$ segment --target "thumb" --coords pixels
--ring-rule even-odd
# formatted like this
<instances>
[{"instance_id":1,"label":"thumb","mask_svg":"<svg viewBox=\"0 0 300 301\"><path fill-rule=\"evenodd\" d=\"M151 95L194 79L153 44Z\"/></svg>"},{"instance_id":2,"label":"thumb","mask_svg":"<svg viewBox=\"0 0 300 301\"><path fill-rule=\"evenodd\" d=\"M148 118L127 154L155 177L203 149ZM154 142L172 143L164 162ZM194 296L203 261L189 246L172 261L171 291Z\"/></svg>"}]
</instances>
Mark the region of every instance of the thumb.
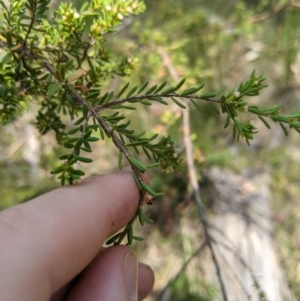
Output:
<instances>
[{"instance_id":1,"label":"thumb","mask_svg":"<svg viewBox=\"0 0 300 301\"><path fill-rule=\"evenodd\" d=\"M135 301L139 300L138 295L143 298L151 291L153 283L153 274L150 270L146 272L146 276L142 277L145 283L141 284L138 280L138 272L139 268L136 255L132 249L126 246L114 246L103 250L86 269L82 274L68 296L67 301L83 301L87 300L92 301L109 301L114 300L131 301ZM138 283L142 289L147 291L142 292L138 291ZM141 272L145 274L145 269Z\"/></svg>"}]
</instances>

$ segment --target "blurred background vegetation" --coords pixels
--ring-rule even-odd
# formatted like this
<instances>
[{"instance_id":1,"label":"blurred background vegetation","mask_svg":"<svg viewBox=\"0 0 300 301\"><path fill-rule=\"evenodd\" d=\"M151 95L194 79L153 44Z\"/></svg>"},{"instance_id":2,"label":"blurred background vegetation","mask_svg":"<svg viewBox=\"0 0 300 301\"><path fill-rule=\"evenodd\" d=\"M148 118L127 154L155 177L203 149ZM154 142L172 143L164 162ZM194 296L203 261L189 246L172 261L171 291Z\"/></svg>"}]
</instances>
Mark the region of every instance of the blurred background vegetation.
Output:
<instances>
[{"instance_id":1,"label":"blurred background vegetation","mask_svg":"<svg viewBox=\"0 0 300 301\"><path fill-rule=\"evenodd\" d=\"M211 1L191 0L168 0L160 1L146 0L147 11L141 16L126 18L115 34L107 36L107 46L119 57L128 57L134 67L129 82L140 84L151 78L153 84L167 80L173 82L172 69L181 77L185 77L188 84L205 83L207 91L216 90L223 86L230 88L236 87L255 69L266 76L268 87L261 95L250 100L253 104L257 103L261 106L280 103L284 112L293 112L300 104L300 2L271 0L255 1L249 0ZM287 138L274 123L269 131L258 120L254 120L260 132L249 148L245 143L233 143L231 130L222 130L224 121L209 104L202 103L202 114L191 111L192 132L191 137L194 144L194 157L197 167L199 182L203 180L203 172L214 166L229 169L237 173L264 167L269 170L270 176L272 219L277 250L290 286L300 301L300 204L298 198L300 194L299 178L300 150L300 136L291 132ZM194 204L191 200L186 167L179 171L165 174L157 171L151 173L152 185L165 192L165 196L146 211L156 224L138 229L146 240L135 246L141 258L152 265L157 276L154 294L147 300L159 300L159 291L167 285L169 279L180 266L200 245L201 234L191 237L189 227L200 227ZM0 143L0 169L1 209L17 204L59 186L58 182L49 172L57 163L58 154L62 154L62 149L56 145L54 134L50 133L41 137L34 128L34 114L37 110L32 103L31 108L13 124L1 128ZM142 126L162 134L168 132L178 141L178 149L184 155L181 115L180 111L172 107L153 106L149 109L139 108L139 114L131 124L140 130ZM217 293L215 287L197 275L197 291L192 279L184 270L174 283L170 283L169 300L211 300ZM100 140L93 155L96 164L90 164L88 174L105 173L117 169L117 152L111 143ZM110 89L118 89L127 79L116 77L104 83ZM73 4L80 6L82 2L77 1Z\"/></svg>"}]
</instances>

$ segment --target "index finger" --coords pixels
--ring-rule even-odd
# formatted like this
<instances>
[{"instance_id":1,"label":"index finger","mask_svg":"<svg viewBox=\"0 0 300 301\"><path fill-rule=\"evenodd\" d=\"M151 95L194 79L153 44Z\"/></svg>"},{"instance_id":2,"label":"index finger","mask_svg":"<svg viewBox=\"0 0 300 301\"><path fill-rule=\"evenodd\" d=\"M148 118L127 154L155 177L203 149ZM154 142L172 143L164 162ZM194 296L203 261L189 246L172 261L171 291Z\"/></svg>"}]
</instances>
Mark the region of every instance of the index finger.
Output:
<instances>
[{"instance_id":1,"label":"index finger","mask_svg":"<svg viewBox=\"0 0 300 301\"><path fill-rule=\"evenodd\" d=\"M127 170L112 174L93 177L85 180L79 185L69 186L58 189L41 196L29 202L4 211L0 215L0 263L1 267L0 276L0 291L6 291L11 286L14 290L15 296L24 296L23 301L27 296L32 300L47 300L50 295L84 269L95 256L107 237L126 225L134 214L138 206L139 192L132 175L131 171ZM18 300L9 297L4 300ZM37 286L36 283L42 283L42 287Z\"/></svg>"}]
</instances>

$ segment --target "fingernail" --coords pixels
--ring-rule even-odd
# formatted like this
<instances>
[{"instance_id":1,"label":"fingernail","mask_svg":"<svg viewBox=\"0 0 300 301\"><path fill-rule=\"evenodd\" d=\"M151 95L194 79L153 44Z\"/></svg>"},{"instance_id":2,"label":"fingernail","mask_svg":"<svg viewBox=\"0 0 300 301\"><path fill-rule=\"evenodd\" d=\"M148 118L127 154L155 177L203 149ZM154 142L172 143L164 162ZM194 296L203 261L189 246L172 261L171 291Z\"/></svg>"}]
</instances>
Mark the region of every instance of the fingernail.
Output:
<instances>
[{"instance_id":1,"label":"fingernail","mask_svg":"<svg viewBox=\"0 0 300 301\"><path fill-rule=\"evenodd\" d=\"M127 252L124 258L124 268L125 282L128 296L130 301L137 301L137 291L138 281L137 283L138 277L137 278L138 269L138 265L137 258L134 252Z\"/></svg>"}]
</instances>

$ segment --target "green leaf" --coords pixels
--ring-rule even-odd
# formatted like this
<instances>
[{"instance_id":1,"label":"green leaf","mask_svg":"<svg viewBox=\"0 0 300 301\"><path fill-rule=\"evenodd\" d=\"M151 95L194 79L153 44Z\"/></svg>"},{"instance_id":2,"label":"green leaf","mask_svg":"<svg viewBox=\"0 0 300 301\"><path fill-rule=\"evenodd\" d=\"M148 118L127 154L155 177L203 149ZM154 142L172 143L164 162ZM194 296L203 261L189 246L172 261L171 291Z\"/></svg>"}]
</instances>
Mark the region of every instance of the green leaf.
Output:
<instances>
[{"instance_id":1,"label":"green leaf","mask_svg":"<svg viewBox=\"0 0 300 301\"><path fill-rule=\"evenodd\" d=\"M154 140L160 135L157 134L155 134L148 139L149 142Z\"/></svg>"},{"instance_id":2,"label":"green leaf","mask_svg":"<svg viewBox=\"0 0 300 301\"><path fill-rule=\"evenodd\" d=\"M85 103L82 108L82 110L84 118L87 118L88 114L88 107Z\"/></svg>"},{"instance_id":3,"label":"green leaf","mask_svg":"<svg viewBox=\"0 0 300 301\"><path fill-rule=\"evenodd\" d=\"M66 181L65 177L61 177L61 186L64 186L65 185L65 181Z\"/></svg>"},{"instance_id":4,"label":"green leaf","mask_svg":"<svg viewBox=\"0 0 300 301\"><path fill-rule=\"evenodd\" d=\"M82 123L85 119L85 117L83 116L79 118L74 124L74 125L78 125Z\"/></svg>"},{"instance_id":5,"label":"green leaf","mask_svg":"<svg viewBox=\"0 0 300 301\"><path fill-rule=\"evenodd\" d=\"M155 91L157 87L157 85L155 85L153 86L146 91L145 95L148 95Z\"/></svg>"},{"instance_id":6,"label":"green leaf","mask_svg":"<svg viewBox=\"0 0 300 301\"><path fill-rule=\"evenodd\" d=\"M54 84L50 86L46 94L49 98L50 97L56 94L61 88L61 86L57 83L58 84Z\"/></svg>"},{"instance_id":7,"label":"green leaf","mask_svg":"<svg viewBox=\"0 0 300 301\"><path fill-rule=\"evenodd\" d=\"M185 78L184 78L177 84L176 89L177 90L181 88L185 82Z\"/></svg>"},{"instance_id":8,"label":"green leaf","mask_svg":"<svg viewBox=\"0 0 300 301\"><path fill-rule=\"evenodd\" d=\"M255 77L256 70L254 69L251 74L250 77L250 78L252 81Z\"/></svg>"},{"instance_id":9,"label":"green leaf","mask_svg":"<svg viewBox=\"0 0 300 301\"><path fill-rule=\"evenodd\" d=\"M88 149L91 150L91 147L88 141L84 140L83 143L84 143L84 147ZM90 152L91 152L92 151L90 151Z\"/></svg>"},{"instance_id":10,"label":"green leaf","mask_svg":"<svg viewBox=\"0 0 300 301\"><path fill-rule=\"evenodd\" d=\"M86 140L90 142L100 141L99 140L101 139L97 137L88 137Z\"/></svg>"},{"instance_id":11,"label":"green leaf","mask_svg":"<svg viewBox=\"0 0 300 301\"><path fill-rule=\"evenodd\" d=\"M111 99L112 99L114 95L114 91L111 91L108 95L106 99L105 100L105 104L109 103Z\"/></svg>"},{"instance_id":12,"label":"green leaf","mask_svg":"<svg viewBox=\"0 0 300 301\"><path fill-rule=\"evenodd\" d=\"M215 91L216 96L222 93L225 89L225 87L221 87L216 93Z\"/></svg>"},{"instance_id":13,"label":"green leaf","mask_svg":"<svg viewBox=\"0 0 300 301\"><path fill-rule=\"evenodd\" d=\"M74 180L78 180L82 177L81 176L74 174L73 174L70 172L69 174L73 181Z\"/></svg>"},{"instance_id":14,"label":"green leaf","mask_svg":"<svg viewBox=\"0 0 300 301\"><path fill-rule=\"evenodd\" d=\"M74 175L84 176L85 174L85 172L79 169L77 170L75 170L74 169L70 172Z\"/></svg>"},{"instance_id":15,"label":"green leaf","mask_svg":"<svg viewBox=\"0 0 300 301\"><path fill-rule=\"evenodd\" d=\"M147 106L151 106L152 104L152 103L148 101L143 99L144 100L140 100L140 103Z\"/></svg>"},{"instance_id":16,"label":"green leaf","mask_svg":"<svg viewBox=\"0 0 300 301\"><path fill-rule=\"evenodd\" d=\"M230 98L232 98L230 97L234 94L234 90L228 90L230 91L226 91L224 95L224 96L226 100Z\"/></svg>"},{"instance_id":17,"label":"green leaf","mask_svg":"<svg viewBox=\"0 0 300 301\"><path fill-rule=\"evenodd\" d=\"M106 241L106 245L108 245L114 243L117 239L121 237L122 233L121 231L120 233L118 233L111 237L110 239Z\"/></svg>"},{"instance_id":18,"label":"green leaf","mask_svg":"<svg viewBox=\"0 0 300 301\"><path fill-rule=\"evenodd\" d=\"M68 159L69 155L70 154L63 154L65 155L61 155L59 158L60 160L64 160Z\"/></svg>"},{"instance_id":19,"label":"green leaf","mask_svg":"<svg viewBox=\"0 0 300 301\"><path fill-rule=\"evenodd\" d=\"M147 169L154 167L160 166L160 163L157 162L147 165Z\"/></svg>"},{"instance_id":20,"label":"green leaf","mask_svg":"<svg viewBox=\"0 0 300 301\"><path fill-rule=\"evenodd\" d=\"M79 131L80 127L78 126L79 127L75 127L68 132L66 133L70 135L74 134Z\"/></svg>"},{"instance_id":21,"label":"green leaf","mask_svg":"<svg viewBox=\"0 0 300 301\"><path fill-rule=\"evenodd\" d=\"M129 83L125 84L124 86L120 91L117 96L117 98L120 98L124 92L125 92L129 85Z\"/></svg>"},{"instance_id":22,"label":"green leaf","mask_svg":"<svg viewBox=\"0 0 300 301\"><path fill-rule=\"evenodd\" d=\"M136 91L138 87L136 86L134 87L130 90L126 96L126 98L128 98L133 95L135 91Z\"/></svg>"},{"instance_id":23,"label":"green leaf","mask_svg":"<svg viewBox=\"0 0 300 301\"><path fill-rule=\"evenodd\" d=\"M122 169L122 153L120 150L118 158L118 167L121 171Z\"/></svg>"},{"instance_id":24,"label":"green leaf","mask_svg":"<svg viewBox=\"0 0 300 301\"><path fill-rule=\"evenodd\" d=\"M74 147L74 149L80 150L78 149L80 148L82 144L84 139L82 138L84 137L80 137L76 143Z\"/></svg>"},{"instance_id":25,"label":"green leaf","mask_svg":"<svg viewBox=\"0 0 300 301\"><path fill-rule=\"evenodd\" d=\"M237 135L236 131L236 127L234 124L233 129L233 134L232 137L234 141L236 138L236 133Z\"/></svg>"},{"instance_id":26,"label":"green leaf","mask_svg":"<svg viewBox=\"0 0 300 301\"><path fill-rule=\"evenodd\" d=\"M200 112L201 112L201 109L200 106L196 103L197 102L192 99L190 99L196 109Z\"/></svg>"},{"instance_id":27,"label":"green leaf","mask_svg":"<svg viewBox=\"0 0 300 301\"><path fill-rule=\"evenodd\" d=\"M199 96L201 98L205 99L214 97L219 93L215 92L207 92L209 93L205 93Z\"/></svg>"},{"instance_id":28,"label":"green leaf","mask_svg":"<svg viewBox=\"0 0 300 301\"><path fill-rule=\"evenodd\" d=\"M195 87L196 88L190 88L183 91L180 95L180 96L184 96L191 95L195 94L199 89Z\"/></svg>"},{"instance_id":29,"label":"green leaf","mask_svg":"<svg viewBox=\"0 0 300 301\"><path fill-rule=\"evenodd\" d=\"M10 48L9 47L9 51L13 52L19 50L21 47L22 49L22 44L18 44L14 46Z\"/></svg>"},{"instance_id":30,"label":"green leaf","mask_svg":"<svg viewBox=\"0 0 300 301\"><path fill-rule=\"evenodd\" d=\"M123 109L132 110L136 110L136 108L131 106L123 105L116 105L109 107L112 109Z\"/></svg>"},{"instance_id":31,"label":"green leaf","mask_svg":"<svg viewBox=\"0 0 300 301\"><path fill-rule=\"evenodd\" d=\"M128 245L131 245L133 241L133 228L131 224L127 230L127 235Z\"/></svg>"},{"instance_id":32,"label":"green leaf","mask_svg":"<svg viewBox=\"0 0 300 301\"><path fill-rule=\"evenodd\" d=\"M167 82L168 81L166 81L162 83L155 91L156 94L162 90L165 86Z\"/></svg>"},{"instance_id":33,"label":"green leaf","mask_svg":"<svg viewBox=\"0 0 300 301\"><path fill-rule=\"evenodd\" d=\"M97 129L101 126L98 124L91 124L93 125L88 125L89 130L90 129L94 129L93 130L97 131ZM93 121L95 122L94 118Z\"/></svg>"},{"instance_id":34,"label":"green leaf","mask_svg":"<svg viewBox=\"0 0 300 301\"><path fill-rule=\"evenodd\" d=\"M171 97L171 98L174 102L175 103L180 107L184 109L186 109L186 106L181 103L177 100L175 98Z\"/></svg>"},{"instance_id":35,"label":"green leaf","mask_svg":"<svg viewBox=\"0 0 300 301\"><path fill-rule=\"evenodd\" d=\"M139 221L142 226L144 225L145 219L145 218L142 206L139 206Z\"/></svg>"},{"instance_id":36,"label":"green leaf","mask_svg":"<svg viewBox=\"0 0 300 301\"><path fill-rule=\"evenodd\" d=\"M224 125L224 129L228 127L229 124L231 119L229 114L228 114Z\"/></svg>"},{"instance_id":37,"label":"green leaf","mask_svg":"<svg viewBox=\"0 0 300 301\"><path fill-rule=\"evenodd\" d=\"M128 120L126 123L118 125L118 129L122 128L123 129L127 128L130 124L131 122L131 120Z\"/></svg>"},{"instance_id":38,"label":"green leaf","mask_svg":"<svg viewBox=\"0 0 300 301\"><path fill-rule=\"evenodd\" d=\"M142 181L140 182L143 189L151 195L155 197L156 196L156 192L149 186L144 182Z\"/></svg>"},{"instance_id":39,"label":"green leaf","mask_svg":"<svg viewBox=\"0 0 300 301\"><path fill-rule=\"evenodd\" d=\"M68 143L73 143L77 141L79 138L80 137L72 137L74 138L69 138L64 141Z\"/></svg>"},{"instance_id":40,"label":"green leaf","mask_svg":"<svg viewBox=\"0 0 300 301\"><path fill-rule=\"evenodd\" d=\"M154 100L164 105L168 105L169 104L160 97L149 97L150 100Z\"/></svg>"},{"instance_id":41,"label":"green leaf","mask_svg":"<svg viewBox=\"0 0 300 301\"><path fill-rule=\"evenodd\" d=\"M80 149L86 152L92 153L91 152L93 151L89 148L84 147L80 147Z\"/></svg>"},{"instance_id":42,"label":"green leaf","mask_svg":"<svg viewBox=\"0 0 300 301\"><path fill-rule=\"evenodd\" d=\"M56 168L49 173L53 174L57 174L63 171L63 167L61 166L60 166Z\"/></svg>"},{"instance_id":43,"label":"green leaf","mask_svg":"<svg viewBox=\"0 0 300 301\"><path fill-rule=\"evenodd\" d=\"M63 146L69 149L73 149L74 148L74 144L66 142L65 141L63 145L65 145Z\"/></svg>"},{"instance_id":44,"label":"green leaf","mask_svg":"<svg viewBox=\"0 0 300 301\"><path fill-rule=\"evenodd\" d=\"M147 170L146 166L138 160L132 157L129 157L128 160L143 173L144 172Z\"/></svg>"},{"instance_id":45,"label":"green leaf","mask_svg":"<svg viewBox=\"0 0 300 301\"><path fill-rule=\"evenodd\" d=\"M244 91L244 94L248 96L254 96L258 95L259 91L258 93L259 90L258 87L253 87L251 88L250 88Z\"/></svg>"},{"instance_id":46,"label":"green leaf","mask_svg":"<svg viewBox=\"0 0 300 301\"><path fill-rule=\"evenodd\" d=\"M279 123L285 135L288 136L288 132L283 124L281 122Z\"/></svg>"},{"instance_id":47,"label":"green leaf","mask_svg":"<svg viewBox=\"0 0 300 301\"><path fill-rule=\"evenodd\" d=\"M148 143L150 141L147 139L143 140L140 140L129 143L125 145L126 147L131 146L138 146L143 145Z\"/></svg>"},{"instance_id":48,"label":"green leaf","mask_svg":"<svg viewBox=\"0 0 300 301\"><path fill-rule=\"evenodd\" d=\"M246 81L244 85L243 86L241 82L241 85L238 90L238 91L242 93L248 89L249 89L250 85L251 87L252 82L252 81L250 80Z\"/></svg>"},{"instance_id":49,"label":"green leaf","mask_svg":"<svg viewBox=\"0 0 300 301\"><path fill-rule=\"evenodd\" d=\"M98 92L94 92L92 93L91 93L85 97L86 100L90 100L94 99L98 97L100 93Z\"/></svg>"},{"instance_id":50,"label":"green leaf","mask_svg":"<svg viewBox=\"0 0 300 301\"><path fill-rule=\"evenodd\" d=\"M135 175L135 171L133 171L133 176L136 183L139 189L142 190L142 188L139 180L138 179L136 173Z\"/></svg>"},{"instance_id":51,"label":"green leaf","mask_svg":"<svg viewBox=\"0 0 300 301\"><path fill-rule=\"evenodd\" d=\"M98 105L99 103L99 105L105 101L109 94L109 92L106 92L100 99Z\"/></svg>"},{"instance_id":52,"label":"green leaf","mask_svg":"<svg viewBox=\"0 0 300 301\"><path fill-rule=\"evenodd\" d=\"M234 109L231 105L226 105L226 110L232 119L237 116L237 114Z\"/></svg>"},{"instance_id":53,"label":"green leaf","mask_svg":"<svg viewBox=\"0 0 300 301\"><path fill-rule=\"evenodd\" d=\"M63 77L61 73L60 69L57 68L55 72L56 76L59 81L63 81Z\"/></svg>"},{"instance_id":54,"label":"green leaf","mask_svg":"<svg viewBox=\"0 0 300 301\"><path fill-rule=\"evenodd\" d=\"M159 94L163 95L167 95L172 93L176 91L176 87L170 87L164 90Z\"/></svg>"},{"instance_id":55,"label":"green leaf","mask_svg":"<svg viewBox=\"0 0 300 301\"><path fill-rule=\"evenodd\" d=\"M102 128L100 128L100 136L101 140L104 140L105 139L104 132Z\"/></svg>"},{"instance_id":56,"label":"green leaf","mask_svg":"<svg viewBox=\"0 0 300 301\"><path fill-rule=\"evenodd\" d=\"M290 125L296 128L300 128L300 122L291 122Z\"/></svg>"},{"instance_id":57,"label":"green leaf","mask_svg":"<svg viewBox=\"0 0 300 301\"><path fill-rule=\"evenodd\" d=\"M210 102L209 103L218 115L220 115L220 111L219 110L215 104L216 103Z\"/></svg>"},{"instance_id":58,"label":"green leaf","mask_svg":"<svg viewBox=\"0 0 300 301\"><path fill-rule=\"evenodd\" d=\"M243 133L243 128L242 130L241 123L237 120L239 119L235 118L233 120L239 133Z\"/></svg>"},{"instance_id":59,"label":"green leaf","mask_svg":"<svg viewBox=\"0 0 300 301\"><path fill-rule=\"evenodd\" d=\"M90 158L79 156L75 156L75 158L79 161L86 163L90 163L94 161Z\"/></svg>"},{"instance_id":60,"label":"green leaf","mask_svg":"<svg viewBox=\"0 0 300 301\"><path fill-rule=\"evenodd\" d=\"M141 241L145 240L141 237L135 236L133 234L133 240Z\"/></svg>"},{"instance_id":61,"label":"green leaf","mask_svg":"<svg viewBox=\"0 0 300 301\"><path fill-rule=\"evenodd\" d=\"M265 126L269 129L271 128L267 121L261 116L259 115L257 115L259 119L263 122Z\"/></svg>"},{"instance_id":62,"label":"green leaf","mask_svg":"<svg viewBox=\"0 0 300 301\"><path fill-rule=\"evenodd\" d=\"M148 81L139 89L140 90L136 93L139 94L147 87L148 83Z\"/></svg>"},{"instance_id":63,"label":"green leaf","mask_svg":"<svg viewBox=\"0 0 300 301\"><path fill-rule=\"evenodd\" d=\"M88 130L84 135L84 140L87 140L88 136L89 138L92 133L92 130Z\"/></svg>"},{"instance_id":64,"label":"green leaf","mask_svg":"<svg viewBox=\"0 0 300 301\"><path fill-rule=\"evenodd\" d=\"M2 59L2 63L5 64L9 62L13 57L11 53L7 53Z\"/></svg>"}]
</instances>

